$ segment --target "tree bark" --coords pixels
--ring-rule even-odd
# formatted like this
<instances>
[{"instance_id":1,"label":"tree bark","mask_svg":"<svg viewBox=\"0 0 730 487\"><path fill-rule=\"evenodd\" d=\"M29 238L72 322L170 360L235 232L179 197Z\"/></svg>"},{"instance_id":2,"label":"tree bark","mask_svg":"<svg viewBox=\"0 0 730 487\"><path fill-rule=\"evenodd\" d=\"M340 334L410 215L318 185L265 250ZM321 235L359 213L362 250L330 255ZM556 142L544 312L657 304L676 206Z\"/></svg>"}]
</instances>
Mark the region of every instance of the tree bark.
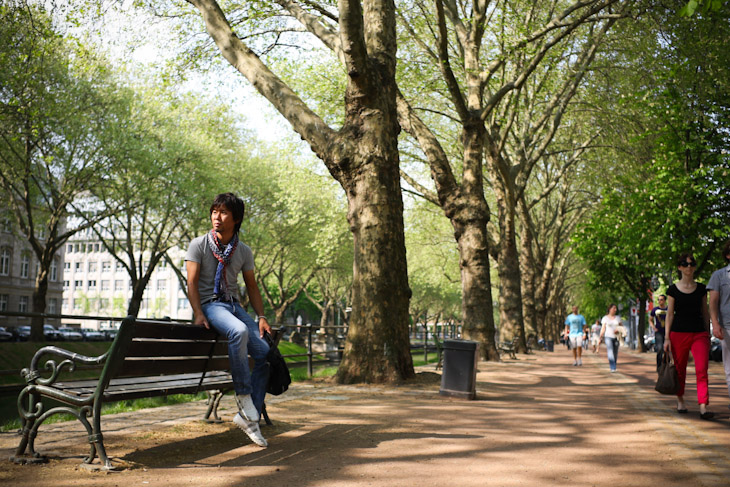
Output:
<instances>
[{"instance_id":1,"label":"tree bark","mask_svg":"<svg viewBox=\"0 0 730 487\"><path fill-rule=\"evenodd\" d=\"M516 229L514 209L516 205L510 201L507 192L497 184L495 189L499 219L500 244L498 248L498 273L500 281L499 309L500 321L500 341L510 341L514 338L518 338L518 350L522 351L526 350L525 330L523 324L521 278L519 257L516 242Z\"/></svg>"}]
</instances>

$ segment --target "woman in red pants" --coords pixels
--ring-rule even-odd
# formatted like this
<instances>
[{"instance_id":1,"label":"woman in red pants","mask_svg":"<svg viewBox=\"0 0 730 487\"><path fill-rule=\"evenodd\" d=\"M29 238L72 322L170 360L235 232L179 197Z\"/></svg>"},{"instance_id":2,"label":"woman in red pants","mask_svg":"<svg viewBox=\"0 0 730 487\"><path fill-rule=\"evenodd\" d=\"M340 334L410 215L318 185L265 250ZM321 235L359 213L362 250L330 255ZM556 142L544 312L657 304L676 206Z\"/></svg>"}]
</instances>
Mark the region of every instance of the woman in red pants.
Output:
<instances>
[{"instance_id":1,"label":"woman in red pants","mask_svg":"<svg viewBox=\"0 0 730 487\"><path fill-rule=\"evenodd\" d=\"M709 402L708 377L708 368L710 344L709 324L706 286L693 280L697 263L691 254L681 254L677 261L680 280L670 286L667 292L668 298L666 324L666 336L670 339L665 341L664 350L674 358L681 389L677 395L677 413L687 413L684 397L687 364L690 350L694 358L698 399L701 419L711 419L715 414L707 410Z\"/></svg>"}]
</instances>

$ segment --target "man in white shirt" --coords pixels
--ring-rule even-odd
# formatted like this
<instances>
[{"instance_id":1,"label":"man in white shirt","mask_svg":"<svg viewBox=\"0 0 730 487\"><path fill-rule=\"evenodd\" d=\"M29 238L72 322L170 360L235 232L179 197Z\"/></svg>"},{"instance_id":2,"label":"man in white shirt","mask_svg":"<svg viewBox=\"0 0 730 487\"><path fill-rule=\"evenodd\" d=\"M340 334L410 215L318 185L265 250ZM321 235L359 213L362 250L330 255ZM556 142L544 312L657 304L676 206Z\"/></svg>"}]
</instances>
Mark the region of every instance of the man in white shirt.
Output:
<instances>
[{"instance_id":1,"label":"man in white shirt","mask_svg":"<svg viewBox=\"0 0 730 487\"><path fill-rule=\"evenodd\" d=\"M712 326L714 336L721 340L723 360L726 378L726 382L728 386L728 393L730 396L730 239L723 247L722 255L728 265L714 272L707 286L709 293L709 307Z\"/></svg>"}]
</instances>

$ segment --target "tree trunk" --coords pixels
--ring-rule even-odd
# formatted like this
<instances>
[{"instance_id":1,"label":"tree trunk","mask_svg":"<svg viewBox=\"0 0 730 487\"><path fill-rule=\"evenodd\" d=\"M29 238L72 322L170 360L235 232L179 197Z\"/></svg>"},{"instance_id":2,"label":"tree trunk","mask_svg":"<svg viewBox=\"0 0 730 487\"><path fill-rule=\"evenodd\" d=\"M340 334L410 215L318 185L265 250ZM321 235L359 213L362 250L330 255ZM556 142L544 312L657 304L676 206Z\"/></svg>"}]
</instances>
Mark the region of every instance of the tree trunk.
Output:
<instances>
[{"instance_id":1,"label":"tree trunk","mask_svg":"<svg viewBox=\"0 0 730 487\"><path fill-rule=\"evenodd\" d=\"M480 342L480 356L486 360L499 361L499 356L495 342L495 329L494 325L489 258L486 221L481 219L462 223L452 221L459 250L462 288L462 301L463 333L465 337Z\"/></svg>"},{"instance_id":2,"label":"tree trunk","mask_svg":"<svg viewBox=\"0 0 730 487\"><path fill-rule=\"evenodd\" d=\"M42 265L36 278L35 288L32 295L32 309L33 313L45 313L46 307L46 299L48 287L48 272ZM31 318L31 331L30 340L36 342L40 342L45 340L43 327L44 323L44 318L39 316L35 316Z\"/></svg>"},{"instance_id":3,"label":"tree trunk","mask_svg":"<svg viewBox=\"0 0 730 487\"><path fill-rule=\"evenodd\" d=\"M408 333L408 309L410 294L408 284L399 172L396 139L387 135L398 132L394 117L389 120L384 117L380 141L375 138L363 141L359 151L363 158L373 159L381 152L389 155L379 161L370 161L358 164L363 169L344 185L348 199L348 217L354 241L354 262L352 296L352 314L342 362L338 370L337 379L340 383L396 381L414 376Z\"/></svg>"},{"instance_id":4,"label":"tree trunk","mask_svg":"<svg viewBox=\"0 0 730 487\"><path fill-rule=\"evenodd\" d=\"M396 119L396 87L395 80L396 34L395 6L391 0L340 0L338 23L340 30L337 36L326 36L324 41L337 52L347 71L347 85L344 102L345 122L340 130L333 130L252 52L234 32L219 5L213 0L187 0L199 9L207 30L225 58L283 115L323 162L345 191L348 202L348 219L354 242L354 270L352 288L352 313L347 341L336 379L341 383L397 381L415 376L408 337L408 309L410 294L408 284L397 142L400 129Z\"/></svg>"},{"instance_id":5,"label":"tree trunk","mask_svg":"<svg viewBox=\"0 0 730 487\"><path fill-rule=\"evenodd\" d=\"M128 304L127 315L137 317L140 310L144 292L145 286L140 285L138 280L137 282L133 287L133 292Z\"/></svg>"},{"instance_id":6,"label":"tree trunk","mask_svg":"<svg viewBox=\"0 0 730 487\"><path fill-rule=\"evenodd\" d=\"M502 191L497 190L497 202L499 218L500 242L498 250L498 273L500 281L500 293L499 297L500 313L500 340L509 341L516 337L518 338L518 349L524 351L526 347L526 343L522 312L521 275L519 265L518 251L516 247L515 222L513 206L509 206Z\"/></svg>"},{"instance_id":7,"label":"tree trunk","mask_svg":"<svg viewBox=\"0 0 730 487\"><path fill-rule=\"evenodd\" d=\"M530 226L528 211L523 204L518 204L518 210L522 229L520 241L520 251L519 255L522 284L522 305L524 324L524 328L527 333L538 336L536 305L536 288L535 284L537 267L533 253L533 236Z\"/></svg>"}]
</instances>

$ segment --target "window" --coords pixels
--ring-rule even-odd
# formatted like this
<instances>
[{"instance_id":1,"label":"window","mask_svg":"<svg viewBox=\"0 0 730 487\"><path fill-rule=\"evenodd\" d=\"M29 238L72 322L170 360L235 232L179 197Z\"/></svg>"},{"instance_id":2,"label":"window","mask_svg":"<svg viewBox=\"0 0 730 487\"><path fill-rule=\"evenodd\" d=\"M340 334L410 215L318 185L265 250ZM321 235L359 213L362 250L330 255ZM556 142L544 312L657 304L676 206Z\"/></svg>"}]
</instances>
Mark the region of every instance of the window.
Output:
<instances>
[{"instance_id":1,"label":"window","mask_svg":"<svg viewBox=\"0 0 730 487\"><path fill-rule=\"evenodd\" d=\"M5 217L2 221L1 226L2 224L2 231L6 233L11 233L12 227L11 222L9 218Z\"/></svg>"},{"instance_id":2,"label":"window","mask_svg":"<svg viewBox=\"0 0 730 487\"><path fill-rule=\"evenodd\" d=\"M97 271L97 262L90 262L92 261L88 262L88 272L92 273Z\"/></svg>"},{"instance_id":3,"label":"window","mask_svg":"<svg viewBox=\"0 0 730 487\"><path fill-rule=\"evenodd\" d=\"M76 271L80 272L82 269L82 263L80 262L76 262L75 265L75 271Z\"/></svg>"},{"instance_id":4,"label":"window","mask_svg":"<svg viewBox=\"0 0 730 487\"><path fill-rule=\"evenodd\" d=\"M50 281L52 282L56 282L57 280L58 261L55 259L53 259L50 269Z\"/></svg>"},{"instance_id":5,"label":"window","mask_svg":"<svg viewBox=\"0 0 730 487\"><path fill-rule=\"evenodd\" d=\"M177 305L178 310L184 310L189 308L189 302L187 298L178 298L178 307Z\"/></svg>"},{"instance_id":6,"label":"window","mask_svg":"<svg viewBox=\"0 0 730 487\"><path fill-rule=\"evenodd\" d=\"M88 283L88 290L96 290L97 285L97 281L95 280L89 280Z\"/></svg>"},{"instance_id":7,"label":"window","mask_svg":"<svg viewBox=\"0 0 730 487\"><path fill-rule=\"evenodd\" d=\"M166 260L164 259L160 259L162 260L158 261L157 267L161 269L166 269L168 264Z\"/></svg>"},{"instance_id":8,"label":"window","mask_svg":"<svg viewBox=\"0 0 730 487\"><path fill-rule=\"evenodd\" d=\"M123 271L125 270L123 265L121 262L117 261L116 262L115 267L115 271Z\"/></svg>"},{"instance_id":9,"label":"window","mask_svg":"<svg viewBox=\"0 0 730 487\"><path fill-rule=\"evenodd\" d=\"M82 303L81 299L72 299L72 303L74 311L80 311L82 307Z\"/></svg>"},{"instance_id":10,"label":"window","mask_svg":"<svg viewBox=\"0 0 730 487\"><path fill-rule=\"evenodd\" d=\"M81 280L75 280L74 288L79 289L83 287L83 281Z\"/></svg>"},{"instance_id":11,"label":"window","mask_svg":"<svg viewBox=\"0 0 730 487\"><path fill-rule=\"evenodd\" d=\"M0 275L6 276L10 275L11 253L10 248L3 248L0 252Z\"/></svg>"},{"instance_id":12,"label":"window","mask_svg":"<svg viewBox=\"0 0 730 487\"><path fill-rule=\"evenodd\" d=\"M111 262L109 261L105 261L103 262L102 263L102 272L106 273L111 272Z\"/></svg>"},{"instance_id":13,"label":"window","mask_svg":"<svg viewBox=\"0 0 730 487\"><path fill-rule=\"evenodd\" d=\"M166 282L167 282L166 279L158 279L157 282L157 289L158 291L162 291L166 290L167 287Z\"/></svg>"},{"instance_id":14,"label":"window","mask_svg":"<svg viewBox=\"0 0 730 487\"><path fill-rule=\"evenodd\" d=\"M68 300L67 298L63 298L62 301L62 307L64 310L68 309Z\"/></svg>"},{"instance_id":15,"label":"window","mask_svg":"<svg viewBox=\"0 0 730 487\"><path fill-rule=\"evenodd\" d=\"M94 252L99 252L100 250L100 243L95 243L94 246Z\"/></svg>"},{"instance_id":16,"label":"window","mask_svg":"<svg viewBox=\"0 0 730 487\"><path fill-rule=\"evenodd\" d=\"M24 251L21 257L20 270L20 278L29 278L30 260L30 254Z\"/></svg>"},{"instance_id":17,"label":"window","mask_svg":"<svg viewBox=\"0 0 730 487\"><path fill-rule=\"evenodd\" d=\"M73 253L74 249L74 248L73 244L67 244L66 248L66 252L69 253Z\"/></svg>"},{"instance_id":18,"label":"window","mask_svg":"<svg viewBox=\"0 0 730 487\"><path fill-rule=\"evenodd\" d=\"M19 297L18 310L19 312L23 313L28 311L28 304L29 300L28 296L21 296Z\"/></svg>"},{"instance_id":19,"label":"window","mask_svg":"<svg viewBox=\"0 0 730 487\"><path fill-rule=\"evenodd\" d=\"M8 311L8 309L9 295L5 294L0 294L0 311Z\"/></svg>"},{"instance_id":20,"label":"window","mask_svg":"<svg viewBox=\"0 0 730 487\"><path fill-rule=\"evenodd\" d=\"M114 289L115 291L119 291L123 290L123 281L121 280L115 280L114 283Z\"/></svg>"},{"instance_id":21,"label":"window","mask_svg":"<svg viewBox=\"0 0 730 487\"><path fill-rule=\"evenodd\" d=\"M79 252L80 250L80 244L76 243L75 245L74 243L73 251L75 252Z\"/></svg>"},{"instance_id":22,"label":"window","mask_svg":"<svg viewBox=\"0 0 730 487\"><path fill-rule=\"evenodd\" d=\"M109 306L109 300L106 298L100 298L99 303L99 309L102 310L106 310Z\"/></svg>"},{"instance_id":23,"label":"window","mask_svg":"<svg viewBox=\"0 0 730 487\"><path fill-rule=\"evenodd\" d=\"M68 280L64 280L63 283L63 289L65 290L69 289L70 283L70 281Z\"/></svg>"},{"instance_id":24,"label":"window","mask_svg":"<svg viewBox=\"0 0 730 487\"><path fill-rule=\"evenodd\" d=\"M70 271L71 269L71 263L69 262L64 262L64 272Z\"/></svg>"},{"instance_id":25,"label":"window","mask_svg":"<svg viewBox=\"0 0 730 487\"><path fill-rule=\"evenodd\" d=\"M101 290L104 291L109 290L110 288L110 281L108 280L102 280L101 283Z\"/></svg>"},{"instance_id":26,"label":"window","mask_svg":"<svg viewBox=\"0 0 730 487\"><path fill-rule=\"evenodd\" d=\"M36 235L38 239L42 239L42 240L46 238L46 229L43 227L38 227L36 230Z\"/></svg>"},{"instance_id":27,"label":"window","mask_svg":"<svg viewBox=\"0 0 730 487\"><path fill-rule=\"evenodd\" d=\"M56 314L57 312L57 308L58 302L57 298L50 298L48 302L48 313L51 314Z\"/></svg>"}]
</instances>

